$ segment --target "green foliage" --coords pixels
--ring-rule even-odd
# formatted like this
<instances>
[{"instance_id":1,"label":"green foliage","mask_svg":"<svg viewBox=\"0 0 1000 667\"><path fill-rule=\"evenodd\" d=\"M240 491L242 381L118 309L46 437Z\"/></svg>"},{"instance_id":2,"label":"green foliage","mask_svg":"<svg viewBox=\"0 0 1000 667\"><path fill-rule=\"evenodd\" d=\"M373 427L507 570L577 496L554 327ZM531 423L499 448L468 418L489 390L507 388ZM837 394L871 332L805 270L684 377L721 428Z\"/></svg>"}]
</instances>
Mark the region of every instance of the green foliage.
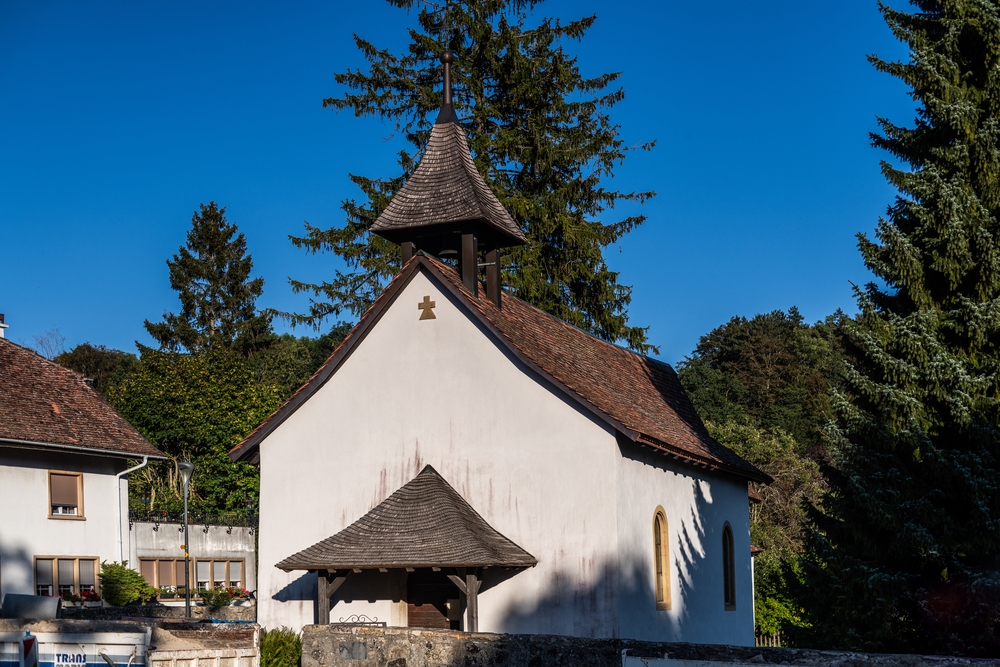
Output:
<instances>
[{"instance_id":1,"label":"green foliage","mask_svg":"<svg viewBox=\"0 0 1000 667\"><path fill-rule=\"evenodd\" d=\"M764 549L755 559L755 616L757 631L762 634L773 635L804 624L802 611L790 593L800 574L804 537L807 525L806 507L817 502L823 490L823 480L817 463L801 455L796 440L780 429L768 432L747 424L731 421L723 424L705 423L713 437L770 475L775 481L769 485L754 484L755 490L763 497L763 503L750 505L751 543Z\"/></svg>"},{"instance_id":2,"label":"green foliage","mask_svg":"<svg viewBox=\"0 0 1000 667\"><path fill-rule=\"evenodd\" d=\"M842 352L838 331L843 315L837 314L810 326L805 323L795 307L786 312L776 311L751 318L736 317L702 337L695 352L681 364L677 374L712 436L775 478L771 485L754 485L764 502L750 506L752 543L764 549L755 560L755 604L757 632L770 635L807 625L799 599L793 593L799 586L808 521L804 507L817 502L825 486L818 462L826 457L825 426L832 417L832 389L841 384Z\"/></svg>"},{"instance_id":3,"label":"green foliage","mask_svg":"<svg viewBox=\"0 0 1000 667\"><path fill-rule=\"evenodd\" d=\"M138 362L135 355L118 350L108 348L102 345L92 345L88 343L81 343L68 352L64 352L55 357L54 361L87 377L93 379L93 387L102 394L106 394L109 386L124 376Z\"/></svg>"},{"instance_id":4,"label":"green foliage","mask_svg":"<svg viewBox=\"0 0 1000 667\"><path fill-rule=\"evenodd\" d=\"M838 314L812 326L806 324L797 309L793 307L786 313L779 311L757 315L751 319L736 317L702 337L692 356L681 363L678 374L703 420L719 423L745 420L765 430L780 429L791 435L800 446L800 450L822 449L824 424L832 417L831 385L838 382L843 358L836 324L843 316Z\"/></svg>"},{"instance_id":5,"label":"green foliage","mask_svg":"<svg viewBox=\"0 0 1000 667\"><path fill-rule=\"evenodd\" d=\"M346 323L337 323L330 332L317 338L305 337L297 337L287 334L281 336L268 348L255 358L254 367L260 383L280 387L282 398L287 398L306 382L352 329L351 325Z\"/></svg>"},{"instance_id":6,"label":"green foliage","mask_svg":"<svg viewBox=\"0 0 1000 667\"><path fill-rule=\"evenodd\" d=\"M300 667L302 649L300 635L289 628L283 627L276 629L262 629L260 635L260 667Z\"/></svg>"},{"instance_id":7,"label":"green foliage","mask_svg":"<svg viewBox=\"0 0 1000 667\"><path fill-rule=\"evenodd\" d=\"M182 502L175 460L189 458L196 465L190 486L192 511L222 511L243 510L257 505L259 481L256 469L250 463L233 463L226 454L281 404L280 387L258 383L252 364L233 352L223 350L194 355L164 352L141 347L141 357L134 370L108 392L109 402L153 444L172 457L174 461L146 466L130 479L130 503L137 508L176 511Z\"/></svg>"},{"instance_id":8,"label":"green foliage","mask_svg":"<svg viewBox=\"0 0 1000 667\"><path fill-rule=\"evenodd\" d=\"M919 107L911 129L880 118L881 133L872 141L905 166L883 163L883 174L900 193L877 229L877 242L859 235L859 246L866 264L881 281L857 292L861 315L845 328L849 359L848 394L837 397L837 421L831 431L838 469L830 471L831 493L824 499L807 569L814 643L843 648L1000 656L1000 305L1000 5L976 0L918 0L910 13L882 6L882 14L896 36L909 46L909 62L888 62L872 57L875 67L904 81Z\"/></svg>"},{"instance_id":9,"label":"green foliage","mask_svg":"<svg viewBox=\"0 0 1000 667\"><path fill-rule=\"evenodd\" d=\"M164 323L145 322L146 329L165 351L185 351L196 353L208 350L230 349L248 357L269 344L273 338L270 315L258 313L254 304L263 291L263 278L249 279L253 264L251 256L247 254L245 236L225 219L225 209L212 202L194 213L186 244L168 262L171 286L178 292L182 307L180 314L164 313Z\"/></svg>"},{"instance_id":10,"label":"green foliage","mask_svg":"<svg viewBox=\"0 0 1000 667\"><path fill-rule=\"evenodd\" d=\"M218 588L216 589L200 590L199 595L206 606L217 608L226 606L231 603L234 597L227 588Z\"/></svg>"},{"instance_id":11,"label":"green foliage","mask_svg":"<svg viewBox=\"0 0 1000 667\"><path fill-rule=\"evenodd\" d=\"M147 583L141 574L127 566L127 562L115 562L101 561L100 584L104 600L115 606L124 606L132 604L143 604L155 599L159 591Z\"/></svg>"},{"instance_id":12,"label":"green foliage","mask_svg":"<svg viewBox=\"0 0 1000 667\"><path fill-rule=\"evenodd\" d=\"M375 116L395 124L415 150L400 152L398 174L386 180L350 175L364 199L344 201L345 226L325 230L306 224L306 235L292 238L293 243L312 252L333 251L351 269L320 285L291 281L294 289L316 295L308 315L293 316L293 321L315 325L327 316L348 310L360 316L398 270L399 248L367 231L414 168L417 154L426 145L432 121L442 101L441 34L456 57L453 67L454 105L468 135L476 165L498 198L523 229L531 244L504 252L504 283L513 294L608 341L622 341L636 350L650 351L644 329L628 325L627 314L632 288L618 283L618 274L607 267L602 252L644 221L644 216L628 216L613 222L602 221L617 204L644 202L655 193L608 190L603 184L632 149L624 144L608 111L625 97L621 88L612 88L620 74L611 73L589 78L582 76L575 57L564 52L564 42L582 39L597 17L593 16L565 23L544 17L528 24L535 1L520 0L483 0L476 2L454 2L434 13L424 4L410 33L411 44L403 54L394 54L356 36L355 43L368 62L370 71L350 70L334 75L347 93L324 100L324 107ZM396 7L411 9L414 0L387 0Z\"/></svg>"}]
</instances>

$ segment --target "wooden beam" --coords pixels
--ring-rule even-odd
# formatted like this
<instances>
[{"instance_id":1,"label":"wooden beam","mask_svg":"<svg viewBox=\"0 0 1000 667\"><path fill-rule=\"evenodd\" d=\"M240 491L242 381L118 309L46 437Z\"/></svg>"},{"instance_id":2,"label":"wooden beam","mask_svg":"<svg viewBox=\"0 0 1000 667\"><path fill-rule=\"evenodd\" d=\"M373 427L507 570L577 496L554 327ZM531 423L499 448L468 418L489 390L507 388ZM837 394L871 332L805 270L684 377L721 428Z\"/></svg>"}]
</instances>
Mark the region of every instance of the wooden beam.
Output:
<instances>
[{"instance_id":1,"label":"wooden beam","mask_svg":"<svg viewBox=\"0 0 1000 667\"><path fill-rule=\"evenodd\" d=\"M467 587L466 582L461 576L454 574L447 575L448 579L452 581L457 587L461 593L467 595Z\"/></svg>"},{"instance_id":2,"label":"wooden beam","mask_svg":"<svg viewBox=\"0 0 1000 667\"><path fill-rule=\"evenodd\" d=\"M478 592L482 582L477 573L474 569L469 569L466 575L467 617L466 632L478 632Z\"/></svg>"},{"instance_id":3,"label":"wooden beam","mask_svg":"<svg viewBox=\"0 0 1000 667\"><path fill-rule=\"evenodd\" d=\"M401 251L401 265L405 265L413 256L415 253L415 244L412 242L405 242L400 245Z\"/></svg>"},{"instance_id":4,"label":"wooden beam","mask_svg":"<svg viewBox=\"0 0 1000 667\"><path fill-rule=\"evenodd\" d=\"M327 573L324 569L317 572L317 583L318 587L317 594L317 625L328 625L330 621L330 596L327 591L328 582L326 577Z\"/></svg>"},{"instance_id":5,"label":"wooden beam","mask_svg":"<svg viewBox=\"0 0 1000 667\"><path fill-rule=\"evenodd\" d=\"M494 247L486 253L486 282L487 298L491 301L499 308L502 306L501 291L501 278L500 255L499 248Z\"/></svg>"},{"instance_id":6,"label":"wooden beam","mask_svg":"<svg viewBox=\"0 0 1000 667\"><path fill-rule=\"evenodd\" d=\"M478 263L477 242L475 234L462 234L461 240L460 269L464 286L475 296L478 296Z\"/></svg>"},{"instance_id":7,"label":"wooden beam","mask_svg":"<svg viewBox=\"0 0 1000 667\"><path fill-rule=\"evenodd\" d=\"M319 570L317 573L318 580L317 603L317 624L322 625L329 624L330 620L329 614L331 606L330 601L333 595L346 580L347 573L340 575L324 570Z\"/></svg>"}]
</instances>

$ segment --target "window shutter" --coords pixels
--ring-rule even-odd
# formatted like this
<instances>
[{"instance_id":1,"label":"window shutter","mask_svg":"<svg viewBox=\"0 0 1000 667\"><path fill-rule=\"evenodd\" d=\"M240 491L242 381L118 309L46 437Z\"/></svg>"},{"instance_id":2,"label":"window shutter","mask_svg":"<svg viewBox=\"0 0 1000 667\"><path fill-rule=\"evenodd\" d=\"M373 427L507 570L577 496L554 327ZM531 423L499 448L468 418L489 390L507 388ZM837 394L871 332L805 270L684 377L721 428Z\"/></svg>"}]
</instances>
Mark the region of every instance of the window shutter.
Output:
<instances>
[{"instance_id":1,"label":"window shutter","mask_svg":"<svg viewBox=\"0 0 1000 667\"><path fill-rule=\"evenodd\" d=\"M140 573L149 585L154 585L155 560L140 560Z\"/></svg>"},{"instance_id":2,"label":"window shutter","mask_svg":"<svg viewBox=\"0 0 1000 667\"><path fill-rule=\"evenodd\" d=\"M53 585L53 559L38 559L36 562L36 585Z\"/></svg>"},{"instance_id":3,"label":"window shutter","mask_svg":"<svg viewBox=\"0 0 1000 667\"><path fill-rule=\"evenodd\" d=\"M51 474L50 478L51 494L51 505L64 505L76 507L79 505L78 498L78 475Z\"/></svg>"},{"instance_id":4,"label":"window shutter","mask_svg":"<svg viewBox=\"0 0 1000 667\"><path fill-rule=\"evenodd\" d=\"M95 576L95 562L91 560L80 560L79 564L80 582L81 587L88 586L92 586L96 585Z\"/></svg>"},{"instance_id":5,"label":"window shutter","mask_svg":"<svg viewBox=\"0 0 1000 667\"><path fill-rule=\"evenodd\" d=\"M238 561L233 561L229 563L230 571L230 583L236 585L242 586L242 562Z\"/></svg>"},{"instance_id":6,"label":"window shutter","mask_svg":"<svg viewBox=\"0 0 1000 667\"><path fill-rule=\"evenodd\" d=\"M69 586L74 584L74 559L58 559L58 582L60 586Z\"/></svg>"},{"instance_id":7,"label":"window shutter","mask_svg":"<svg viewBox=\"0 0 1000 667\"><path fill-rule=\"evenodd\" d=\"M175 585L173 578L174 562L169 560L157 561L158 575L158 580L159 586L171 586Z\"/></svg>"}]
</instances>

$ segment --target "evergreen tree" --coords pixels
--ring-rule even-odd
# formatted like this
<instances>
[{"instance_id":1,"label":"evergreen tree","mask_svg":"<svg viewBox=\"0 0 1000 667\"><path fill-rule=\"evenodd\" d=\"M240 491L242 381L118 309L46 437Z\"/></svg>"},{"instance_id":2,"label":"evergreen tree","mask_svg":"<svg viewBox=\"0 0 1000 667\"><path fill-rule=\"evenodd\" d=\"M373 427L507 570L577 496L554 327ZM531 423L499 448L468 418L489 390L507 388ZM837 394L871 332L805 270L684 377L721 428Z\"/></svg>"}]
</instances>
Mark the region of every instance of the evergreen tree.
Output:
<instances>
[{"instance_id":1,"label":"evergreen tree","mask_svg":"<svg viewBox=\"0 0 1000 667\"><path fill-rule=\"evenodd\" d=\"M356 44L370 64L370 71L350 70L334 76L347 90L342 97L324 99L324 107L378 117L393 122L415 149L399 155L400 174L386 180L350 175L364 195L364 201L345 200L346 225L324 230L307 224L305 236L291 238L295 245L313 252L330 250L347 262L349 272L338 272L334 280L317 285L291 280L294 289L316 295L308 315L293 316L293 322L316 324L325 316L348 310L360 316L398 269L398 247L366 231L412 171L441 103L443 74L439 60L443 37L456 59L452 69L455 108L466 130L478 169L531 241L529 246L505 250L504 282L513 294L608 341L623 341L632 348L648 351L645 329L628 325L627 314L632 288L618 283L618 274L607 267L602 251L644 221L644 216L629 216L611 223L600 220L619 202L643 202L654 193L607 190L601 183L629 153L608 113L624 96L623 90L610 88L620 75L614 72L586 79L580 72L575 58L563 51L564 40L581 40L597 17L566 22L544 18L529 27L528 20L536 0L479 0L453 3L434 12L423 6L407 52L398 56L355 35ZM387 0L396 7L410 10L418 0Z\"/></svg>"},{"instance_id":2,"label":"evergreen tree","mask_svg":"<svg viewBox=\"0 0 1000 667\"><path fill-rule=\"evenodd\" d=\"M180 314L164 313L164 323L145 322L146 331L159 343L161 350L197 353L212 349L230 349L249 357L272 340L270 315L256 312L255 304L263 289L263 278L249 279L253 264L251 256L246 253L246 241L242 232L226 220L224 207L220 208L214 201L194 212L186 243L168 262L171 285L178 293L182 305Z\"/></svg>"},{"instance_id":3,"label":"evergreen tree","mask_svg":"<svg viewBox=\"0 0 1000 667\"><path fill-rule=\"evenodd\" d=\"M818 515L808 586L814 633L811 641L845 648L1000 655L1000 400L1000 103L1000 4L981 0L912 0L915 12L880 7L887 24L910 48L909 62L888 62L872 56L875 67L904 81L919 105L914 127L903 127L879 118L881 134L873 135L873 144L887 151L906 167L883 163L883 174L901 192L877 227L877 242L860 235L859 246L867 265L882 282L858 291L860 316L845 327L848 356L847 392L836 401L838 418L832 430L838 469L830 471L831 490Z\"/></svg>"}]
</instances>

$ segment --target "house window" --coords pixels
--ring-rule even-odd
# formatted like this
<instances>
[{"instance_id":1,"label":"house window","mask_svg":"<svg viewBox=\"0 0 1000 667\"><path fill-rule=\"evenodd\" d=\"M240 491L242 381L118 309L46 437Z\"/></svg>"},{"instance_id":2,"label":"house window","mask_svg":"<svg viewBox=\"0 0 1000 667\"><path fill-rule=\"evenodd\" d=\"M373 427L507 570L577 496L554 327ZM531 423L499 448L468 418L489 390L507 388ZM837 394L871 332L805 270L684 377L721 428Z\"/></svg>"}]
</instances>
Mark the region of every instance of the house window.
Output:
<instances>
[{"instance_id":1,"label":"house window","mask_svg":"<svg viewBox=\"0 0 1000 667\"><path fill-rule=\"evenodd\" d=\"M196 590L232 587L243 587L243 560L198 560L192 559L190 567ZM184 559L140 559L140 572L149 585L160 588L165 587L175 589L184 586Z\"/></svg>"},{"instance_id":2,"label":"house window","mask_svg":"<svg viewBox=\"0 0 1000 667\"><path fill-rule=\"evenodd\" d=\"M185 577L184 579L185 563L184 559L140 559L140 572L149 585L159 588L166 588L175 592L179 586L183 591Z\"/></svg>"},{"instance_id":3,"label":"house window","mask_svg":"<svg viewBox=\"0 0 1000 667\"><path fill-rule=\"evenodd\" d=\"M243 560L198 560L196 570L196 583L199 590L213 589L231 587L243 587Z\"/></svg>"},{"instance_id":4,"label":"house window","mask_svg":"<svg viewBox=\"0 0 1000 667\"><path fill-rule=\"evenodd\" d=\"M78 473L49 471L49 480L50 518L66 518L83 519L83 475Z\"/></svg>"},{"instance_id":5,"label":"house window","mask_svg":"<svg viewBox=\"0 0 1000 667\"><path fill-rule=\"evenodd\" d=\"M35 578L36 594L48 596L59 595L72 595L84 592L97 590L97 558L51 557L35 558Z\"/></svg>"},{"instance_id":6,"label":"house window","mask_svg":"<svg viewBox=\"0 0 1000 667\"><path fill-rule=\"evenodd\" d=\"M663 507L657 507L654 515L653 530L656 610L669 610L671 606L668 525Z\"/></svg>"},{"instance_id":7,"label":"house window","mask_svg":"<svg viewBox=\"0 0 1000 667\"><path fill-rule=\"evenodd\" d=\"M724 599L724 606L727 611L736 609L735 571L734 548L734 540L732 530L728 522L726 522L723 529L722 539L723 559L723 577Z\"/></svg>"}]
</instances>

